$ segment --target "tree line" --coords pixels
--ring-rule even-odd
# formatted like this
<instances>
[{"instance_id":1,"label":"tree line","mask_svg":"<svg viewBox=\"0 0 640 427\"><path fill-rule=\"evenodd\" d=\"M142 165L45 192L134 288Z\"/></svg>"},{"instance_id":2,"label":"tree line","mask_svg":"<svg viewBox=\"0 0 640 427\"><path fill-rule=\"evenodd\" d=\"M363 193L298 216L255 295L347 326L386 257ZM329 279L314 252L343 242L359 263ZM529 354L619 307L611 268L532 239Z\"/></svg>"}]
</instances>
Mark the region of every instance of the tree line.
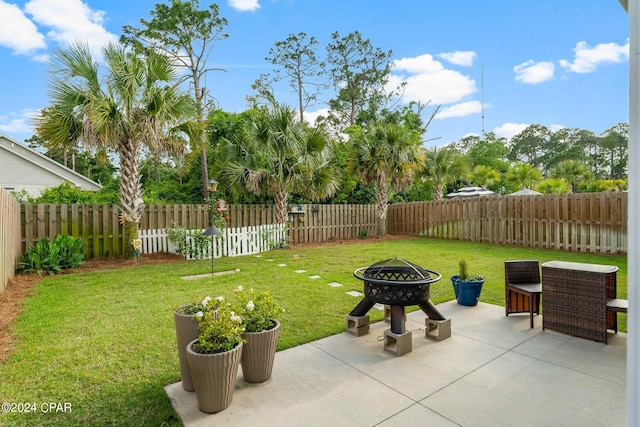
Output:
<instances>
[{"instance_id":1,"label":"tree line","mask_svg":"<svg viewBox=\"0 0 640 427\"><path fill-rule=\"evenodd\" d=\"M93 197L121 204L126 235L135 237L143 203L201 203L208 199L207 182L213 177L221 183L216 195L232 203L274 203L278 221L285 222L288 203L376 203L382 234L389 202L437 199L464 183L475 183L502 193L531 186L542 192L607 191L625 188L627 133L625 124L618 124L600 136L578 129L551 130L535 124L509 140L490 134L468 137L444 147L426 148L425 135L439 105L425 115L427 105L398 103L402 87L388 89L392 52L382 50L356 31L344 36L335 31L321 61L317 39L300 32L276 43L266 58L274 67L273 73L260 75L253 85L247 110L237 114L216 109L213 96L203 83L205 74L214 70L207 66L214 44L230 37L225 31L226 22L215 3L201 9L198 0L171 0L169 4L156 4L148 20L140 20L141 27L125 26L120 42L102 48L102 63L95 60L86 44L78 42L54 53L49 87L51 103L36 120L36 134L28 142L45 147L49 156L104 184L103 190ZM326 102L329 113L312 124L305 121L305 110L328 92L334 96ZM276 99L272 85L287 81L298 102L295 108ZM46 191L42 198L57 198L89 197L64 186Z\"/></svg>"}]
</instances>

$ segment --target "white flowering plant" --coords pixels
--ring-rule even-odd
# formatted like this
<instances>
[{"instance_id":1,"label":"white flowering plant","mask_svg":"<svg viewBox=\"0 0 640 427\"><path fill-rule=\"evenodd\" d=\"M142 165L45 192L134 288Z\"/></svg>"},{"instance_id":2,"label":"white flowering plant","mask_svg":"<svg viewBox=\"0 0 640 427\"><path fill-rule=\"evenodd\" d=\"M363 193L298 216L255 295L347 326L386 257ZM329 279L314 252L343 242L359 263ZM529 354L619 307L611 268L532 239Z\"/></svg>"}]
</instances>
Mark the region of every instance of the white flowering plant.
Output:
<instances>
[{"instance_id":1,"label":"white flowering plant","mask_svg":"<svg viewBox=\"0 0 640 427\"><path fill-rule=\"evenodd\" d=\"M192 302L188 304L179 307L175 309L177 313L185 315L191 315L195 317L202 314L207 311L213 311L217 309L222 302L224 302L224 299L221 295L213 299L209 296L207 296L201 300Z\"/></svg>"},{"instance_id":2,"label":"white flowering plant","mask_svg":"<svg viewBox=\"0 0 640 427\"><path fill-rule=\"evenodd\" d=\"M275 326L274 320L276 320L278 315L284 311L276 305L270 292L257 293L254 289L245 290L241 285L234 290L235 299L234 310L241 316L247 332L258 332L269 329Z\"/></svg>"},{"instance_id":3,"label":"white flowering plant","mask_svg":"<svg viewBox=\"0 0 640 427\"><path fill-rule=\"evenodd\" d=\"M203 354L210 354L221 353L232 350L242 341L242 334L245 328L242 322L242 318L234 312L230 304L217 304L216 309L197 312L195 316L198 320L198 327L199 331L198 342L193 351Z\"/></svg>"}]
</instances>

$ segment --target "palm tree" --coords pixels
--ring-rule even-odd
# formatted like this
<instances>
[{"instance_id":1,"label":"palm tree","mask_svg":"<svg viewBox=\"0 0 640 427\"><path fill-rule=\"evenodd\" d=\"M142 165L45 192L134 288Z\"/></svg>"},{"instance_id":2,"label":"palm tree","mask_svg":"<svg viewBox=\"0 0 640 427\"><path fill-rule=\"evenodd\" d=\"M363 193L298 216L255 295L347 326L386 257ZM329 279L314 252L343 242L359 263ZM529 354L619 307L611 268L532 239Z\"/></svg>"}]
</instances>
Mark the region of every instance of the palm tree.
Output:
<instances>
[{"instance_id":1,"label":"palm tree","mask_svg":"<svg viewBox=\"0 0 640 427\"><path fill-rule=\"evenodd\" d=\"M176 72L168 58L151 50L144 57L127 51L122 45L108 44L101 51L104 61L103 67L94 62L87 44L77 43L54 53L53 76L50 82L50 97L58 114L42 116L36 120L38 132L43 138L59 143L79 137L86 146L102 149L114 148L119 157L120 175L120 201L125 227L125 256L132 259L134 250L132 240L137 238L138 228L143 208L140 163L141 148L145 145L151 149L156 149L183 138L186 121L194 112L193 101L170 84L176 80Z\"/></svg>"},{"instance_id":2,"label":"palm tree","mask_svg":"<svg viewBox=\"0 0 640 427\"><path fill-rule=\"evenodd\" d=\"M225 161L221 171L223 177L234 187L247 189L255 194L273 196L275 205L275 219L277 223L284 224L288 215L287 199L291 193L302 194L315 201L330 197L337 190L338 182L329 163L329 155L332 148L332 143L323 127L310 127L298 119L295 111L288 106L277 104L253 111L249 115L249 122L246 132L228 139L222 139Z\"/></svg>"},{"instance_id":3,"label":"palm tree","mask_svg":"<svg viewBox=\"0 0 640 427\"><path fill-rule=\"evenodd\" d=\"M487 188L491 188L495 186L500 180L500 173L494 169L490 166L484 165L477 165L473 170L470 175L470 182L483 187Z\"/></svg>"},{"instance_id":4,"label":"palm tree","mask_svg":"<svg viewBox=\"0 0 640 427\"><path fill-rule=\"evenodd\" d=\"M421 171L421 176L427 180L432 182L434 186L434 200L441 200L444 196L444 190L446 186L454 183L464 178L468 172L468 166L460 153L456 150L447 147L435 148L427 151L425 162Z\"/></svg>"},{"instance_id":5,"label":"palm tree","mask_svg":"<svg viewBox=\"0 0 640 427\"><path fill-rule=\"evenodd\" d=\"M548 178L538 183L535 187L535 190L544 194L563 194L570 193L570 189L569 186L565 180L560 178Z\"/></svg>"},{"instance_id":6,"label":"palm tree","mask_svg":"<svg viewBox=\"0 0 640 427\"><path fill-rule=\"evenodd\" d=\"M508 170L505 175L505 182L512 187L518 189L518 190L532 187L542 179L542 174L537 168L527 163L517 163Z\"/></svg>"},{"instance_id":7,"label":"palm tree","mask_svg":"<svg viewBox=\"0 0 640 427\"><path fill-rule=\"evenodd\" d=\"M576 160L566 160L559 163L551 172L551 177L563 179L568 185L568 189L570 193L574 193L579 182L584 182L583 183L588 181L592 178L592 174L584 163Z\"/></svg>"},{"instance_id":8,"label":"palm tree","mask_svg":"<svg viewBox=\"0 0 640 427\"><path fill-rule=\"evenodd\" d=\"M386 217L387 213L390 187L397 191L410 185L418 165L422 159L422 150L420 132L403 125L389 123L371 122L364 127L356 126L349 129L353 150L349 163L351 170L358 176L365 185L376 184L376 207L378 219L378 235L386 235Z\"/></svg>"}]
</instances>

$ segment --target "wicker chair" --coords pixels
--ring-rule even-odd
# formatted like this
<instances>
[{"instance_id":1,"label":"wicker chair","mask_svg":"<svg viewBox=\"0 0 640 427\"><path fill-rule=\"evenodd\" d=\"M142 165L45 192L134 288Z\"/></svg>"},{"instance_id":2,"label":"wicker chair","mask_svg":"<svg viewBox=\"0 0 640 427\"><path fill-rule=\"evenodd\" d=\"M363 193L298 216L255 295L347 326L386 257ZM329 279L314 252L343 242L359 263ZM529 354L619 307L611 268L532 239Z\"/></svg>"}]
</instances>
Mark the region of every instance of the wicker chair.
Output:
<instances>
[{"instance_id":1,"label":"wicker chair","mask_svg":"<svg viewBox=\"0 0 640 427\"><path fill-rule=\"evenodd\" d=\"M534 324L533 314L539 315L542 290L539 265L538 260L518 260L514 261L505 261L505 316L514 313L529 313L530 317L530 327L533 328Z\"/></svg>"}]
</instances>

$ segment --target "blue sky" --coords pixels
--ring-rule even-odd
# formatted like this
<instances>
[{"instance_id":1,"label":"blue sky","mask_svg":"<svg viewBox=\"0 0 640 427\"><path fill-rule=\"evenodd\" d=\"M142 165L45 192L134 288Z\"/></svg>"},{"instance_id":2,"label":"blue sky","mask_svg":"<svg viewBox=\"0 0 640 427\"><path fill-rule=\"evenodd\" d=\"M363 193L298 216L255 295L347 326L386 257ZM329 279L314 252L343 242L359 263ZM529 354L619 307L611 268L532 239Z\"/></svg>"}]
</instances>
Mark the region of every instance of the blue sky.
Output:
<instances>
[{"instance_id":1,"label":"blue sky","mask_svg":"<svg viewBox=\"0 0 640 427\"><path fill-rule=\"evenodd\" d=\"M246 108L245 96L251 93L250 84L261 74L273 69L264 59L275 42L283 40L290 34L304 32L319 39L322 55L333 31L345 35L357 29L376 46L393 52L394 65L393 82L407 81L403 102L416 100L442 106L425 137L427 146L443 145L483 131L482 109L484 103L484 131L510 138L530 124L540 124L555 130L564 127L586 129L599 134L620 122L628 122L628 16L617 0L457 0L219 0L220 14L228 20L228 39L218 42L210 61L213 67L222 67L227 71L209 73L206 84L223 110L240 112ZM31 118L47 105L48 57L54 49L74 40L84 40L94 47L118 39L123 25L139 25L139 18L146 18L158 0L0 0L0 133L21 142L33 134ZM284 84L275 94L280 101L295 105L295 98ZM210 3L201 0L201 8Z\"/></svg>"}]
</instances>

